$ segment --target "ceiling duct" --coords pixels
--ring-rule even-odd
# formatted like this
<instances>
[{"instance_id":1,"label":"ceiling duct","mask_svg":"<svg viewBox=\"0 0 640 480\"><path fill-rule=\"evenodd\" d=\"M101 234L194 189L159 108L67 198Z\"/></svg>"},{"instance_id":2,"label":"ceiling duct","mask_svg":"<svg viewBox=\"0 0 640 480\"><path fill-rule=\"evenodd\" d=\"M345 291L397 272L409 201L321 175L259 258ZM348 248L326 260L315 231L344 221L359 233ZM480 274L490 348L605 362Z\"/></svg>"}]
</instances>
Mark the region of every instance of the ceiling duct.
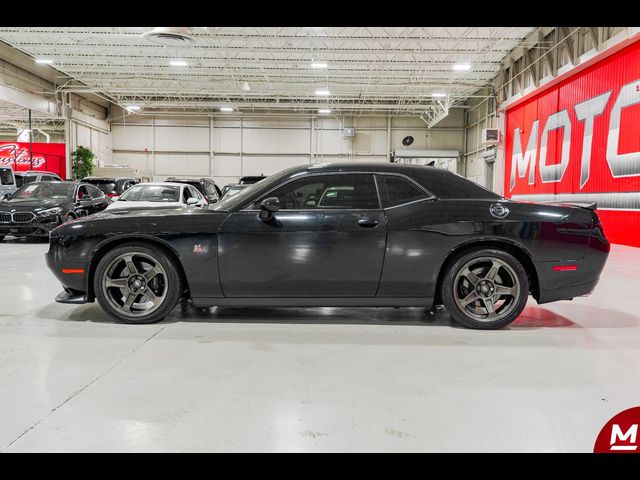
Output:
<instances>
[{"instance_id":1,"label":"ceiling duct","mask_svg":"<svg viewBox=\"0 0 640 480\"><path fill-rule=\"evenodd\" d=\"M142 37L152 42L163 45L170 46L186 46L192 44L194 40L192 33L189 27L155 27L153 30L143 33Z\"/></svg>"}]
</instances>

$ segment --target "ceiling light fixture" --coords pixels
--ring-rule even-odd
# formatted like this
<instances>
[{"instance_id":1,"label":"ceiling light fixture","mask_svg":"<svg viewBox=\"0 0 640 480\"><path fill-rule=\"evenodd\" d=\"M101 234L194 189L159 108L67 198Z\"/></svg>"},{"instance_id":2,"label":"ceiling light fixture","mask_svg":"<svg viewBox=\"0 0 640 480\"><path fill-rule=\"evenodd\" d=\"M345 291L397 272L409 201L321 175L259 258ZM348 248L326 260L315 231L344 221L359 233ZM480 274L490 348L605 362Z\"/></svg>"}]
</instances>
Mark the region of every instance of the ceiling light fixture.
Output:
<instances>
[{"instance_id":1,"label":"ceiling light fixture","mask_svg":"<svg viewBox=\"0 0 640 480\"><path fill-rule=\"evenodd\" d=\"M329 114L331 113L331 109L325 108L320 108L322 109L318 109L318 113L321 114Z\"/></svg>"},{"instance_id":2,"label":"ceiling light fixture","mask_svg":"<svg viewBox=\"0 0 640 480\"><path fill-rule=\"evenodd\" d=\"M232 112L235 110L231 107L220 107L220 111L223 112Z\"/></svg>"},{"instance_id":3,"label":"ceiling light fixture","mask_svg":"<svg viewBox=\"0 0 640 480\"><path fill-rule=\"evenodd\" d=\"M471 64L461 63L459 64L454 64L451 68L455 71L467 71L471 69Z\"/></svg>"},{"instance_id":4,"label":"ceiling light fixture","mask_svg":"<svg viewBox=\"0 0 640 480\"><path fill-rule=\"evenodd\" d=\"M242 91L246 91L247 92L251 90L250 85L245 81L241 87Z\"/></svg>"},{"instance_id":5,"label":"ceiling light fixture","mask_svg":"<svg viewBox=\"0 0 640 480\"><path fill-rule=\"evenodd\" d=\"M318 69L324 69L328 67L328 64L325 62L312 62L311 64L311 68Z\"/></svg>"},{"instance_id":6,"label":"ceiling light fixture","mask_svg":"<svg viewBox=\"0 0 640 480\"><path fill-rule=\"evenodd\" d=\"M436 93L432 93L431 96L435 98L444 98L448 95L445 93L438 92Z\"/></svg>"},{"instance_id":7,"label":"ceiling light fixture","mask_svg":"<svg viewBox=\"0 0 640 480\"><path fill-rule=\"evenodd\" d=\"M132 112L136 111L140 111L141 107L137 105L129 105L125 107L127 110Z\"/></svg>"},{"instance_id":8,"label":"ceiling light fixture","mask_svg":"<svg viewBox=\"0 0 640 480\"><path fill-rule=\"evenodd\" d=\"M183 60L170 60L170 65L176 67L182 67L187 66L187 62Z\"/></svg>"},{"instance_id":9,"label":"ceiling light fixture","mask_svg":"<svg viewBox=\"0 0 640 480\"><path fill-rule=\"evenodd\" d=\"M329 90L325 89L319 89L321 90L316 90L315 93L318 96L329 96L330 94Z\"/></svg>"},{"instance_id":10,"label":"ceiling light fixture","mask_svg":"<svg viewBox=\"0 0 640 480\"><path fill-rule=\"evenodd\" d=\"M48 65L53 64L53 60L49 59L36 59L35 62L39 64L46 64Z\"/></svg>"}]
</instances>

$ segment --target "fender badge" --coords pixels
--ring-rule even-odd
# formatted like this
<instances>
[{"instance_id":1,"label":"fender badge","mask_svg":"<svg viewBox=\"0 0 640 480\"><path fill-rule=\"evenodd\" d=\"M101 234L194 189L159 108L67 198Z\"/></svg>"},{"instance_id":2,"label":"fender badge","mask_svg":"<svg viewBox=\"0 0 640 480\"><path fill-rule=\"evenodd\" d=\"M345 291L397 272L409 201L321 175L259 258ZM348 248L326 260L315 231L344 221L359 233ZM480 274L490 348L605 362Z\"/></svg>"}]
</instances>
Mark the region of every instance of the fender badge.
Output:
<instances>
[{"instance_id":1,"label":"fender badge","mask_svg":"<svg viewBox=\"0 0 640 480\"><path fill-rule=\"evenodd\" d=\"M505 218L509 213L509 209L505 206L503 204L497 203L496 204L492 204L490 207L490 211L491 215L497 218Z\"/></svg>"}]
</instances>

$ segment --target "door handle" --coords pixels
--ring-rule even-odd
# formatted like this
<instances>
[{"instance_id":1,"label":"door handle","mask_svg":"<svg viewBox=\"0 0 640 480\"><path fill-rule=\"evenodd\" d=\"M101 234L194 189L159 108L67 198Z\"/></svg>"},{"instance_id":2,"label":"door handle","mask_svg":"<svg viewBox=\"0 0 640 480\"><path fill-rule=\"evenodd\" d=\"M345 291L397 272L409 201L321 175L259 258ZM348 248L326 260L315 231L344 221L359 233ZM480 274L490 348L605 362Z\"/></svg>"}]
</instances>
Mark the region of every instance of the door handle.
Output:
<instances>
[{"instance_id":1,"label":"door handle","mask_svg":"<svg viewBox=\"0 0 640 480\"><path fill-rule=\"evenodd\" d=\"M363 218L358 221L358 225L361 227L366 228L374 228L378 225L378 221L374 219L367 218Z\"/></svg>"}]
</instances>

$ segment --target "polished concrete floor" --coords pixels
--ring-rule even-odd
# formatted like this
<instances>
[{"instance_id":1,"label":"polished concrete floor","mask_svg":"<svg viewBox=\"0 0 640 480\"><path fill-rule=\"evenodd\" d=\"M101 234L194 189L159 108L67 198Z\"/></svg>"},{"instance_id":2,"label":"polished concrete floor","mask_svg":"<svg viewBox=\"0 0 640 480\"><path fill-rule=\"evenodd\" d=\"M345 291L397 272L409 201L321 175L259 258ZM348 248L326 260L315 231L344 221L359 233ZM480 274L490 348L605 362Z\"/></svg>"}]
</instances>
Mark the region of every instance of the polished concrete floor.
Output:
<instances>
[{"instance_id":1,"label":"polished concrete floor","mask_svg":"<svg viewBox=\"0 0 640 480\"><path fill-rule=\"evenodd\" d=\"M422 309L325 308L307 309L212 309L208 314L180 307L162 324L135 326L115 324L95 304L80 306L58 305L52 300L61 289L43 262L47 244L8 239L0 245L0 451L590 451L602 425L617 412L640 404L640 316L639 311L640 249L615 245L600 283L593 296L541 306L531 301L520 319L507 329L496 331L471 331L454 326L445 312L426 317Z\"/></svg>"}]
</instances>

